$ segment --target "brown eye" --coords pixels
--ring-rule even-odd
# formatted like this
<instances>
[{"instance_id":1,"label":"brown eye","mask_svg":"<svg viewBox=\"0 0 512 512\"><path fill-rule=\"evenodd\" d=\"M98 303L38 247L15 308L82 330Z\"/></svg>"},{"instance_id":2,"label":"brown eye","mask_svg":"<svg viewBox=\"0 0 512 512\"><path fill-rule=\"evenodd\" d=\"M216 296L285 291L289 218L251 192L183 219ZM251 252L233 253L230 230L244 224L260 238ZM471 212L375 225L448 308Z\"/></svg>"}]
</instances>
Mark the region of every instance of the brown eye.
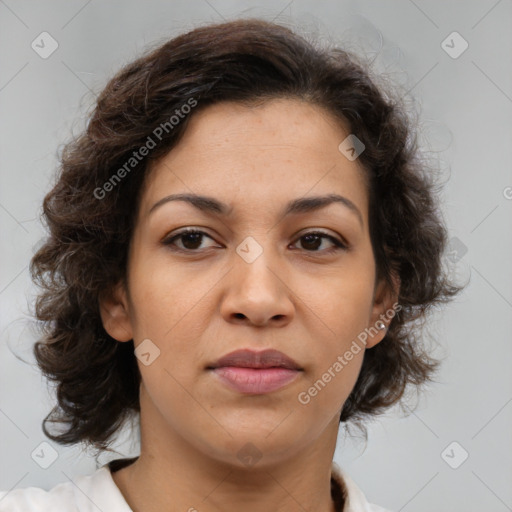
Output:
<instances>
[{"instance_id":1,"label":"brown eye","mask_svg":"<svg viewBox=\"0 0 512 512\"><path fill-rule=\"evenodd\" d=\"M300 242L301 247L308 252L329 253L340 250L348 250L347 246L335 237L319 231L313 231L304 234L298 238L296 244ZM203 231L189 228L173 235L172 237L165 239L162 243L173 250L185 252L199 252L200 249L206 249L214 245L200 247L205 238L213 240L208 234ZM331 242L331 247L321 249L326 240Z\"/></svg>"},{"instance_id":2,"label":"brown eye","mask_svg":"<svg viewBox=\"0 0 512 512\"><path fill-rule=\"evenodd\" d=\"M309 252L325 252L329 253L340 249L344 250L348 249L346 245L336 238L330 235L328 235L322 232L309 232L303 235L296 241L300 241L302 248ZM323 250L318 250L322 246L323 240L328 240L335 246L330 248Z\"/></svg>"},{"instance_id":3,"label":"brown eye","mask_svg":"<svg viewBox=\"0 0 512 512\"><path fill-rule=\"evenodd\" d=\"M188 229L182 231L163 241L164 244L171 247L174 250L189 251L195 251L200 248L204 237L214 240L204 232L199 230L192 229ZM175 241L180 241L182 245L174 243Z\"/></svg>"}]
</instances>

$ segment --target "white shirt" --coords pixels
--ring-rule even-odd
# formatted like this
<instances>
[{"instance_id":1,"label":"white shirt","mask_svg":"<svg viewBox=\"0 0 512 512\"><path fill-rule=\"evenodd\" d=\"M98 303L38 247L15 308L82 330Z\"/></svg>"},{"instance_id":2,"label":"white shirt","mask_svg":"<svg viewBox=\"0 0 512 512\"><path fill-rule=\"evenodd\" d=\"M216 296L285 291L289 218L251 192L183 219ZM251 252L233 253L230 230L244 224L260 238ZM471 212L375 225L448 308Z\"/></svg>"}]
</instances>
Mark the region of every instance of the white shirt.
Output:
<instances>
[{"instance_id":1,"label":"white shirt","mask_svg":"<svg viewBox=\"0 0 512 512\"><path fill-rule=\"evenodd\" d=\"M19 488L8 491L0 491L0 512L133 512L126 501L113 479L108 462L90 475L76 477L72 482L60 483L48 491L35 487ZM333 463L332 473L334 478L345 488L346 496L343 512L390 512L383 508L369 503L360 489L355 483L337 464Z\"/></svg>"}]
</instances>

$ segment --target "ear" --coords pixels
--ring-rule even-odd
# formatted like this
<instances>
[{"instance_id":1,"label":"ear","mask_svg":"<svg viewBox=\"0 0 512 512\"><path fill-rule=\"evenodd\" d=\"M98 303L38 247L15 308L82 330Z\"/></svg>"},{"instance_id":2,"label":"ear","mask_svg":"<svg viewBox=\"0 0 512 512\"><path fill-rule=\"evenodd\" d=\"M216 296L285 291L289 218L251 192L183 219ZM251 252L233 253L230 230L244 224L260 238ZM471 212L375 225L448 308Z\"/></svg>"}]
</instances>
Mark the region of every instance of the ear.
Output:
<instances>
[{"instance_id":1,"label":"ear","mask_svg":"<svg viewBox=\"0 0 512 512\"><path fill-rule=\"evenodd\" d=\"M391 288L384 280L380 280L374 292L374 302L370 319L370 323L368 327L368 335L366 348L371 348L378 344L385 336L392 319L400 308L398 304L398 299L401 282L400 279L396 273L392 273L392 279L393 285ZM379 324L382 327L381 321L386 326L383 328L379 328Z\"/></svg>"},{"instance_id":2,"label":"ear","mask_svg":"<svg viewBox=\"0 0 512 512\"><path fill-rule=\"evenodd\" d=\"M120 281L112 290L104 292L99 299L99 306L103 327L111 337L121 342L129 341L133 339L133 335L130 316L129 304L126 291L124 284Z\"/></svg>"}]
</instances>

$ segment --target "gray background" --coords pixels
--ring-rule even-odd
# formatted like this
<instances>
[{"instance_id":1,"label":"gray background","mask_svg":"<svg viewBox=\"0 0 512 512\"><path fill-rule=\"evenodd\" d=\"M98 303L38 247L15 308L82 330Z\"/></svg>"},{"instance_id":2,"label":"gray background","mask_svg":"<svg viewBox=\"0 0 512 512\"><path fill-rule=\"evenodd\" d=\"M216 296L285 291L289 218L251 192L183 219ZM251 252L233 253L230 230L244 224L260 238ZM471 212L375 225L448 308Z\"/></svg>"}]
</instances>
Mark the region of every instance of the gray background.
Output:
<instances>
[{"instance_id":1,"label":"gray background","mask_svg":"<svg viewBox=\"0 0 512 512\"><path fill-rule=\"evenodd\" d=\"M375 70L402 86L420 111L422 143L446 183L441 200L454 251L446 263L460 282L471 282L455 302L432 316L427 335L439 341L435 352L446 359L438 380L420 399L414 413L405 417L397 407L369 426L369 443L340 434L335 459L362 488L369 500L396 511L498 512L512 510L512 440L511 311L512 199L512 61L511 0L469 1L287 1L265 2L212 0L176 1L28 1L0 0L0 49L1 167L0 210L2 263L0 267L0 333L0 490L32 486L48 488L79 475L95 471L95 459L78 447L63 447L47 440L40 425L54 401L30 354L36 336L27 310L35 292L28 274L28 262L44 233L38 219L43 194L50 188L58 147L83 127L83 117L112 73L147 47L202 23L245 16L257 16L276 20L373 57ZM101 464L114 457L138 455L138 445L126 429L115 445L120 454L101 456ZM30 46L42 31L49 32L60 47L44 60ZM458 58L451 58L440 44L455 30L470 44ZM45 470L30 455L35 451L51 457L52 448L59 457ZM466 451L470 457L456 469L449 466L459 464ZM447 43L459 50L460 40Z\"/></svg>"}]
</instances>

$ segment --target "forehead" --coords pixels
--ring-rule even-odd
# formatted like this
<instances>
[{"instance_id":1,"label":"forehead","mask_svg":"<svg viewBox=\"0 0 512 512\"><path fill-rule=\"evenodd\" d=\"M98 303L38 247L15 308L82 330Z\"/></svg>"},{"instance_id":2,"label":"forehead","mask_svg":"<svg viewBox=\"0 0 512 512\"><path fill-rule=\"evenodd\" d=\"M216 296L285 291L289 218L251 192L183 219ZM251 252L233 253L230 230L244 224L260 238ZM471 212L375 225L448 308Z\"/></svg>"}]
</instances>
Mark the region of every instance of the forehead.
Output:
<instances>
[{"instance_id":1,"label":"forehead","mask_svg":"<svg viewBox=\"0 0 512 512\"><path fill-rule=\"evenodd\" d=\"M290 199L310 195L337 193L349 198L361 211L366 223L367 197L365 172L358 161L350 161L339 151L338 146L350 133L347 127L322 108L299 100L275 99L251 107L233 102L224 102L209 106L194 113L180 142L166 155L153 163L143 195L142 210L147 209L165 195L177 192L202 194L215 197L235 208L254 209L268 203L288 203Z\"/></svg>"},{"instance_id":2,"label":"forehead","mask_svg":"<svg viewBox=\"0 0 512 512\"><path fill-rule=\"evenodd\" d=\"M337 148L340 142L340 137L348 135L348 126L336 119L323 108L298 99L279 98L256 102L249 106L236 102L221 102L199 110L192 115L186 131L175 154L185 150L189 147L199 144L210 152L234 150L250 153L262 151L276 154L280 151L284 152L293 150L297 154L309 152L317 158L329 157L329 147L338 153Z\"/></svg>"}]
</instances>

